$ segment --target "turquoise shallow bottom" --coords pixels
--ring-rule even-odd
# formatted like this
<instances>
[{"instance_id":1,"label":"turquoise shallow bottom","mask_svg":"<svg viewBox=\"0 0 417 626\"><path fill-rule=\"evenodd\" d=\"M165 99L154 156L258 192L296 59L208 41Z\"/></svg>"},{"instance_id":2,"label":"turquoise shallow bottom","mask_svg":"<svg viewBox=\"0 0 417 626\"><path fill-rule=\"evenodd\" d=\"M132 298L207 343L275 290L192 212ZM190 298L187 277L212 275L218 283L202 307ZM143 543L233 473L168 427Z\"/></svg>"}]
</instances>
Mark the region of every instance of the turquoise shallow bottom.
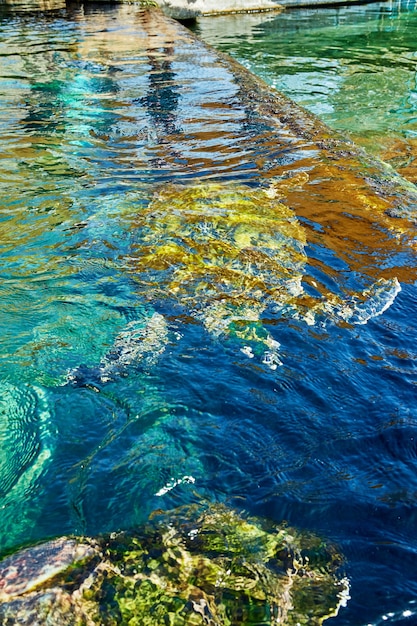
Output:
<instances>
[{"instance_id":1,"label":"turquoise shallow bottom","mask_svg":"<svg viewBox=\"0 0 417 626\"><path fill-rule=\"evenodd\" d=\"M6 551L23 543L71 532L93 534L141 524L153 510L200 500L221 501L254 514L319 532L338 544L346 559L344 571L351 583L351 599L333 625L414 624L417 617L417 585L415 576L417 508L417 354L417 293L410 272L416 259L409 248L397 251L395 260L376 247L372 258L362 260L378 272L396 264L402 268L401 290L387 302L386 311L362 324L337 324L323 318L313 327L304 320L267 310L263 325L279 344L282 364L274 370L255 356L250 359L237 338L214 337L186 309L162 298L151 300L136 282L132 262L138 240L137 215L147 206L155 190L171 181L190 183L200 178L251 183L257 179L265 145L253 155L253 136L262 133L261 123L239 108L236 83L210 56L147 25L130 6L63 10L43 14L2 11L0 23L0 189L1 193L0 360L0 550ZM339 275L355 289L360 283L359 271L324 245L309 245L304 280L334 286ZM268 157L284 165L293 162L290 149Z\"/></svg>"}]
</instances>

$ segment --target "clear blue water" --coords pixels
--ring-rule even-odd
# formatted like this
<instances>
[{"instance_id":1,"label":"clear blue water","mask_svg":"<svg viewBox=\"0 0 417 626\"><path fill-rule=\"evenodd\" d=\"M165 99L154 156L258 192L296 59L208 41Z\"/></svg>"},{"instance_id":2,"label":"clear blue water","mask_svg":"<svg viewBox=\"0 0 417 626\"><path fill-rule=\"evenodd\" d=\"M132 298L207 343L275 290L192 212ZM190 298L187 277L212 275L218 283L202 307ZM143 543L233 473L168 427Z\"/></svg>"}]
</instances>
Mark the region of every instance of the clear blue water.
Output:
<instances>
[{"instance_id":1,"label":"clear blue water","mask_svg":"<svg viewBox=\"0 0 417 626\"><path fill-rule=\"evenodd\" d=\"M44 13L3 11L0 23L0 128L1 247L0 472L0 549L4 551L32 540L73 532L93 534L142 523L153 510L205 498L318 532L338 544L346 559L343 569L351 584L351 600L333 621L334 625L415 624L417 619L416 539L417 499L416 311L417 306L415 250L402 237L403 221L353 212L355 188L326 178L327 163L315 169L316 154L307 141L297 143L283 132L281 145L271 138L275 125L256 118L241 101L239 87L226 65L217 64L214 51L199 48L127 5L118 8L64 9ZM258 186L265 179L287 173L311 172L306 187L289 195L307 235L303 283L310 293L359 294L380 279L399 280L402 289L386 292L386 311L359 324L319 315L315 325L267 306L262 323L274 340L279 342L282 365L273 370L257 356L248 359L237 337L216 337L171 298L149 298L133 267L141 236L135 223L157 189L172 181L189 184L201 179ZM160 315L167 321L166 331L157 324ZM148 349L135 339L146 336Z\"/></svg>"},{"instance_id":2,"label":"clear blue water","mask_svg":"<svg viewBox=\"0 0 417 626\"><path fill-rule=\"evenodd\" d=\"M240 62L267 82L316 114L333 128L349 135L369 151L388 161L413 181L417 181L416 159L417 151L417 95L416 72L417 9L415 1L396 1L341 7L290 9L278 15L223 16L216 18L199 18L197 30L205 40L236 57Z\"/></svg>"}]
</instances>

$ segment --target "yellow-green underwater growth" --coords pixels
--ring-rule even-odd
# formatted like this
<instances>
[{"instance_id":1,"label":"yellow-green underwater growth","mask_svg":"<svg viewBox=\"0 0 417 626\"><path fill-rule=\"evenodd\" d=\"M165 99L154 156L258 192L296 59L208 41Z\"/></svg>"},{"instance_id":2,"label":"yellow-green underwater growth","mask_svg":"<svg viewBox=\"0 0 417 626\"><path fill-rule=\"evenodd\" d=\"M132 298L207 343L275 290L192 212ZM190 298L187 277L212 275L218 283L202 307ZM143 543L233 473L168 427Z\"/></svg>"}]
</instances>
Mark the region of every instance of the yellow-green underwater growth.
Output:
<instances>
[{"instance_id":1,"label":"yellow-green underwater growth","mask_svg":"<svg viewBox=\"0 0 417 626\"><path fill-rule=\"evenodd\" d=\"M190 506L175 510L135 532L121 532L94 540L86 538L65 538L18 552L0 563L0 578L4 581L0 593L0 619L5 623L31 624L34 615L44 623L70 625L183 626L288 625L318 625L335 615L348 598L347 580L336 576L342 560L334 547L327 545L317 536L282 526L267 525L259 519L243 517L222 505L213 505L205 508ZM42 558L42 563L36 561L36 553Z\"/></svg>"},{"instance_id":2,"label":"yellow-green underwater growth","mask_svg":"<svg viewBox=\"0 0 417 626\"><path fill-rule=\"evenodd\" d=\"M288 190L301 187L309 180L306 172L291 177L273 180L268 187L255 188L247 185L203 182L188 186L168 184L156 193L149 205L138 213L134 223L136 242L127 263L143 297L153 303L170 300L184 310L184 314L202 323L214 337L233 336L239 339L242 351L250 357L260 354L264 363L274 369L280 364L279 343L263 327L261 317L268 306L271 311L299 318L313 325L317 316L362 323L386 309L400 289L397 279L377 281L370 291L361 293L347 301L342 297L327 293L316 297L309 296L304 290L302 282L307 261L306 246L306 230L290 207L283 202ZM372 306L365 305L365 314L360 310L366 300L372 300Z\"/></svg>"},{"instance_id":3,"label":"yellow-green underwater growth","mask_svg":"<svg viewBox=\"0 0 417 626\"><path fill-rule=\"evenodd\" d=\"M159 192L147 208L138 215L136 224L141 238L135 249L133 268L140 274L149 274L148 288L169 293L190 304L190 308L198 307L201 299L205 301L213 299L224 304L243 305L256 302L266 295L274 295L277 290L291 293L293 284L299 277L305 262L305 233L291 209L277 200L280 187L273 185L266 189L255 189L242 185L224 185L213 183L203 183L193 186L169 185Z\"/></svg>"},{"instance_id":4,"label":"yellow-green underwater growth","mask_svg":"<svg viewBox=\"0 0 417 626\"><path fill-rule=\"evenodd\" d=\"M280 363L277 351L279 345L263 328L259 319L267 303L272 301L290 304L302 291L301 280L306 259L304 248L306 243L305 231L290 208L279 200L288 186L303 185L309 176L301 174L292 179L273 182L269 187L260 189L238 184L198 183L192 186L167 185L156 194L150 204L137 217L135 223L138 239L130 261L130 266L140 288L151 301L170 298L186 310L187 314L201 322L213 336L233 335L248 343L248 354L252 357L252 345L265 353L264 361L273 367Z\"/></svg>"}]
</instances>

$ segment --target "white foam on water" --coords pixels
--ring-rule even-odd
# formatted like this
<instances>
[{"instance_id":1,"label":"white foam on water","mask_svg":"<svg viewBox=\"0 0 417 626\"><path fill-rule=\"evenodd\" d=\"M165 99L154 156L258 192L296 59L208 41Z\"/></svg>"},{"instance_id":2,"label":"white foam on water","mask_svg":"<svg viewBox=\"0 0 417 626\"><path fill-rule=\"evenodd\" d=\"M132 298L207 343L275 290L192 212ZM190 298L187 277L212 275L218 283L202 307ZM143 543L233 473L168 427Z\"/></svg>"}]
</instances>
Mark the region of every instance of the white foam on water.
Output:
<instances>
[{"instance_id":1,"label":"white foam on water","mask_svg":"<svg viewBox=\"0 0 417 626\"><path fill-rule=\"evenodd\" d=\"M410 608L406 609L402 609L398 611L393 611L387 612L381 615L376 621L372 622L368 622L363 626L381 626L384 624L394 624L398 622L403 623L403 620L410 618L410 626L415 624L417 621L417 611ZM411 606L417 603L414 601L410 601L409 604Z\"/></svg>"},{"instance_id":2,"label":"white foam on water","mask_svg":"<svg viewBox=\"0 0 417 626\"><path fill-rule=\"evenodd\" d=\"M162 496L169 492L177 486L181 484L194 484L196 479L192 476L186 475L181 478L177 479L171 478L166 485L159 490L159 491L154 494L156 496Z\"/></svg>"},{"instance_id":3,"label":"white foam on water","mask_svg":"<svg viewBox=\"0 0 417 626\"><path fill-rule=\"evenodd\" d=\"M263 358L262 363L266 365L272 370L276 370L278 366L282 366L283 364L281 360L276 352L268 351L266 351L263 356Z\"/></svg>"},{"instance_id":4,"label":"white foam on water","mask_svg":"<svg viewBox=\"0 0 417 626\"><path fill-rule=\"evenodd\" d=\"M241 350L242 353L249 358L254 358L254 354L252 348L249 346L244 346Z\"/></svg>"},{"instance_id":5,"label":"white foam on water","mask_svg":"<svg viewBox=\"0 0 417 626\"><path fill-rule=\"evenodd\" d=\"M393 303L398 295L401 291L401 285L396 277L392 279L381 279L377 281L369 288L362 292L363 301L350 304L346 303L339 311L339 316L349 322L358 325L364 325L370 320L383 314Z\"/></svg>"},{"instance_id":6,"label":"white foam on water","mask_svg":"<svg viewBox=\"0 0 417 626\"><path fill-rule=\"evenodd\" d=\"M383 314L393 303L396 297L401 291L401 286L397 278L390 280L383 280L379 281L370 289L363 293L370 297L366 302L364 310L360 312L359 319L356 323L362 324L366 324L368 320Z\"/></svg>"},{"instance_id":7,"label":"white foam on water","mask_svg":"<svg viewBox=\"0 0 417 626\"><path fill-rule=\"evenodd\" d=\"M155 311L149 318L130 321L117 335L111 348L108 353L104 355L96 369L99 378L102 383L109 382L122 373L126 368L135 363L142 363L146 366L154 366L165 349L168 343L168 328L165 318ZM69 382L76 381L82 368L80 366L68 371L64 385ZM177 340L182 337L178 333Z\"/></svg>"}]
</instances>

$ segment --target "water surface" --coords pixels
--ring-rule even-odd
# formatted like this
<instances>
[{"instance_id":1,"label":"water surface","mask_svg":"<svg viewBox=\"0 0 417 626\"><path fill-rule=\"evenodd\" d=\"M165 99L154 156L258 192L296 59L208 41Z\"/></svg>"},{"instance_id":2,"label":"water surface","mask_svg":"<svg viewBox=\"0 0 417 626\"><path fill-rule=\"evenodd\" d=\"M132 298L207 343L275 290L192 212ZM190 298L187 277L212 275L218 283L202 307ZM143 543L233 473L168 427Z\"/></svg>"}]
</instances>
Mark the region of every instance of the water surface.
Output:
<instances>
[{"instance_id":1,"label":"water surface","mask_svg":"<svg viewBox=\"0 0 417 626\"><path fill-rule=\"evenodd\" d=\"M361 173L353 156L330 153L283 121L260 114L227 63L219 63L215 52L193 41L179 28L127 5L115 8L65 9L41 13L3 11L0 24L0 72L1 308L0 411L1 465L0 550L5 551L27 542L72 532L93 534L141 524L153 510L206 499L321 533L339 546L346 558L342 574L349 578L352 598L333 624L413 623L417 588L415 580L417 476L416 350L415 228L411 206L400 196L394 211L390 189L376 185L372 168ZM291 181L281 200L305 242L290 259L305 308L295 309L276 297L265 298L258 329L274 340L282 364L273 369L256 343L232 334L210 332L210 324L194 305L173 288L168 267L156 267L160 282L149 289L142 254L148 243L160 252L164 242L149 206L171 184L243 185L248 198L259 199L272 180ZM167 217L167 243L184 234L173 230ZM315 303L319 307L314 318L307 314ZM201 221L201 234L211 225Z\"/></svg>"},{"instance_id":2,"label":"water surface","mask_svg":"<svg viewBox=\"0 0 417 626\"><path fill-rule=\"evenodd\" d=\"M318 115L332 127L350 135L358 143L390 163L413 181L417 180L415 159L417 152L417 94L416 71L417 10L414 2L395 1L333 8L289 9L276 16L270 15L225 16L199 19L197 29L206 41L233 55L248 68L263 78L270 84Z\"/></svg>"}]
</instances>

